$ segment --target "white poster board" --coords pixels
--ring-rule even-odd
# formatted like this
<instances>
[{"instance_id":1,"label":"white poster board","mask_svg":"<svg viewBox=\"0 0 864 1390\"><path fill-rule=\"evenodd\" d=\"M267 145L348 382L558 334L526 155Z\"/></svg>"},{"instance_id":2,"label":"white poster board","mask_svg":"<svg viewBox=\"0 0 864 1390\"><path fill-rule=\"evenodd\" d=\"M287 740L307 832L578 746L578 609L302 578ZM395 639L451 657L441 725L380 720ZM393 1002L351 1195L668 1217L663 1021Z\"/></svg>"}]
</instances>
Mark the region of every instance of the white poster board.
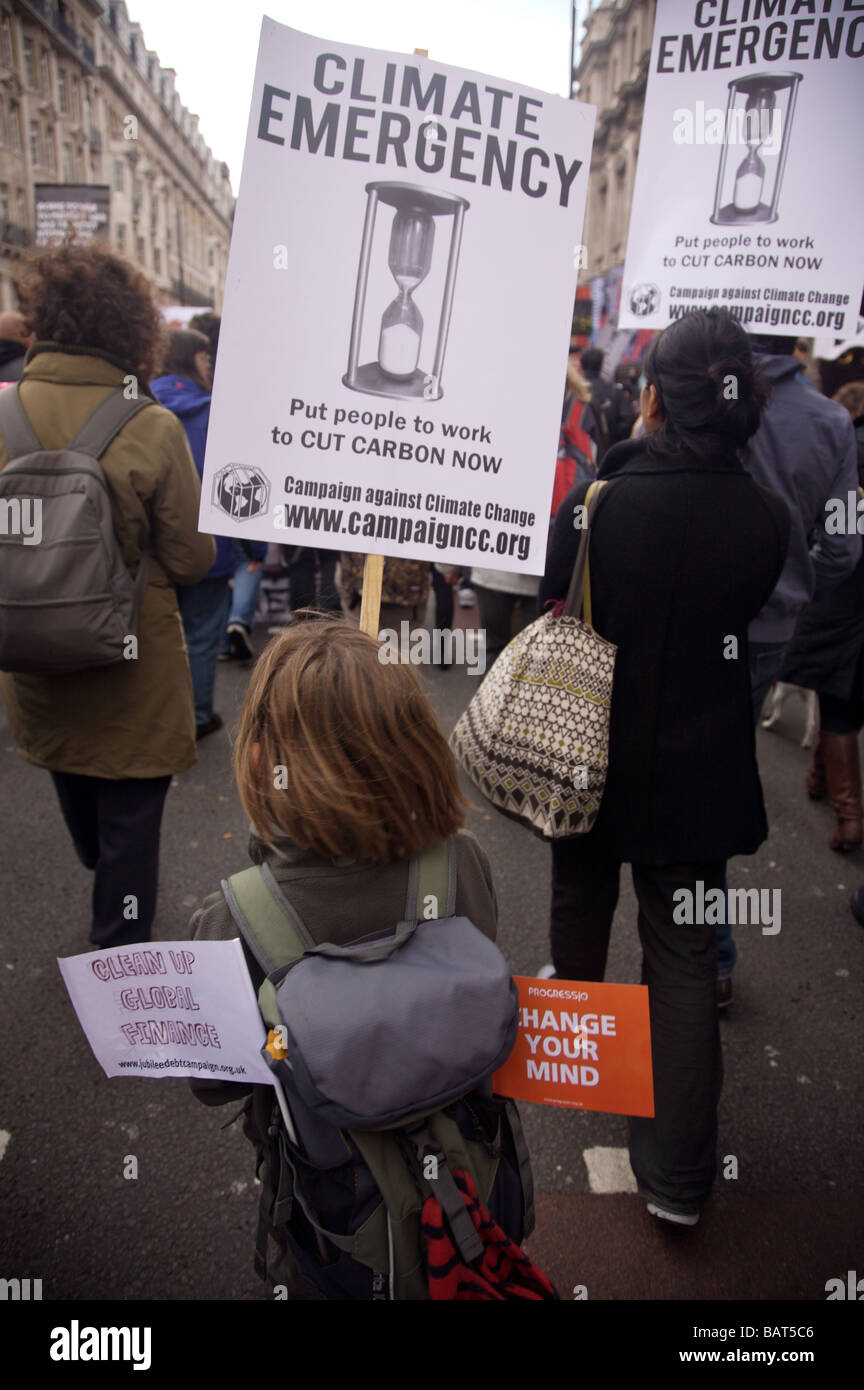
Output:
<instances>
[{"instance_id":1,"label":"white poster board","mask_svg":"<svg viewBox=\"0 0 864 1390\"><path fill-rule=\"evenodd\" d=\"M243 169L233 231L202 490L200 529L220 534L399 557L543 573L595 112L592 107L430 60L319 40L264 19Z\"/></svg>"},{"instance_id":2,"label":"white poster board","mask_svg":"<svg viewBox=\"0 0 864 1390\"><path fill-rule=\"evenodd\" d=\"M187 1077L271 1085L274 1077L259 1054L266 1037L239 939L227 941L162 942L104 949L57 960L79 1022L98 1061L108 1076Z\"/></svg>"},{"instance_id":3,"label":"white poster board","mask_svg":"<svg viewBox=\"0 0 864 1390\"><path fill-rule=\"evenodd\" d=\"M660 330L689 310L719 304L732 310L749 332L784 336L847 337L854 330L861 296L864 188L859 169L859 136L864 127L864 2L857 0L658 0L622 293L620 325Z\"/></svg>"},{"instance_id":4,"label":"white poster board","mask_svg":"<svg viewBox=\"0 0 864 1390\"><path fill-rule=\"evenodd\" d=\"M851 331L845 339L823 338L817 338L813 345L813 356L826 360L835 360L851 350L864 347L864 315L859 313L851 322Z\"/></svg>"}]
</instances>

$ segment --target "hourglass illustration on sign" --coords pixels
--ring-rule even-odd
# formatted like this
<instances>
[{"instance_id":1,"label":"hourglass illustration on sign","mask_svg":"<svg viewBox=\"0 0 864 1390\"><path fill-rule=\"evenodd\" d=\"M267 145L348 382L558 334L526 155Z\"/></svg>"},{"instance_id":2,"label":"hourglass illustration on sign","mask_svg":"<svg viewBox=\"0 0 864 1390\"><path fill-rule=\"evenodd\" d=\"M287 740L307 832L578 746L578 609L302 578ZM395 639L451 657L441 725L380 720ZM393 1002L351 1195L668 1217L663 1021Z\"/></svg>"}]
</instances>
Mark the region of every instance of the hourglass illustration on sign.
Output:
<instances>
[{"instance_id":1,"label":"hourglass illustration on sign","mask_svg":"<svg viewBox=\"0 0 864 1390\"><path fill-rule=\"evenodd\" d=\"M711 222L719 225L774 222L778 219L777 207L787 154L800 73L762 73L730 81L724 140L720 160ZM743 143L747 151L740 161L737 156Z\"/></svg>"},{"instance_id":2,"label":"hourglass illustration on sign","mask_svg":"<svg viewBox=\"0 0 864 1390\"><path fill-rule=\"evenodd\" d=\"M444 192L431 192L411 184L378 181L366 184L367 204L357 277L348 364L342 383L354 390L389 397L418 397L437 401L443 394L440 384L450 322L465 210L471 205L464 198ZM364 328L364 316L373 252L376 247L375 228L378 206L382 203L393 208L386 261L398 292L383 312L377 337L377 360L359 364ZM425 304L425 314L414 300L414 294L431 273L437 228L450 227L446 271L440 297L434 351L430 350L430 329L434 322L434 303ZM383 239L378 239L378 253L383 253Z\"/></svg>"}]
</instances>

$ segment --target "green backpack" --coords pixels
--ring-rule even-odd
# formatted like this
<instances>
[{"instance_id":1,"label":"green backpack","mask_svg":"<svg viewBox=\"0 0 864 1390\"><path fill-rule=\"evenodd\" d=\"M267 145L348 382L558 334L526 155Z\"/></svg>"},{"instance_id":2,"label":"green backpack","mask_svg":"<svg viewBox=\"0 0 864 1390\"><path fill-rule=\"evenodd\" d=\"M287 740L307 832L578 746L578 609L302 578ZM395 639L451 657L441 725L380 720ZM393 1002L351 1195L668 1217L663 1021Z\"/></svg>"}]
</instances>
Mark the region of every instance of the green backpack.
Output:
<instances>
[{"instance_id":1,"label":"green backpack","mask_svg":"<svg viewBox=\"0 0 864 1390\"><path fill-rule=\"evenodd\" d=\"M479 1199L495 1223L518 1246L534 1230L533 1184L529 1159L515 1103L492 1095L491 1080L447 1104L379 1129L336 1128L308 1105L292 1082L291 1067L281 1064L275 1090L258 1086L247 1108L246 1133L258 1150L258 1175L262 1184L255 1269L266 1278L268 1234L290 1255L289 1263L328 1300L424 1300L430 1298L427 1244L422 1231L421 1212L429 1196L437 1199L454 1248L465 1265L474 1268L484 1253L484 1239L478 1233L454 1174L469 1174ZM263 1018L272 1035L281 1025L273 979L304 955L305 927L268 869L255 866L229 878L222 889L247 945L267 975L257 995ZM453 918L455 881L449 844L420 855L411 868L405 918L419 921L430 898L446 904L444 918Z\"/></svg>"}]
</instances>

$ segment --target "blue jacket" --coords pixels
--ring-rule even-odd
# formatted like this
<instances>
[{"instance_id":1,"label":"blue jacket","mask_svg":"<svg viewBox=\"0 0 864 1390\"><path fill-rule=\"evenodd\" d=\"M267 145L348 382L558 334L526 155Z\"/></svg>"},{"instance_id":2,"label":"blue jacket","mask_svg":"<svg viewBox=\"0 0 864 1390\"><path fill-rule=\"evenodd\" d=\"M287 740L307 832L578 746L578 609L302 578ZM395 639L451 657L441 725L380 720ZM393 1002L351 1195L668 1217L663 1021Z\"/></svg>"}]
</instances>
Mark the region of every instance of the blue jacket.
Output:
<instances>
[{"instance_id":1,"label":"blue jacket","mask_svg":"<svg viewBox=\"0 0 864 1390\"><path fill-rule=\"evenodd\" d=\"M211 396L205 389L189 378L176 375L165 375L150 381L150 387L157 400L179 418L184 427L199 476L203 476L204 457L210 410ZM216 536L217 553L215 562L205 579L230 576L234 573L235 567L231 538Z\"/></svg>"},{"instance_id":2,"label":"blue jacket","mask_svg":"<svg viewBox=\"0 0 864 1390\"><path fill-rule=\"evenodd\" d=\"M848 412L819 393L801 374L801 364L793 355L771 355L754 352L759 372L772 389L759 428L748 444L743 460L753 479L784 497L791 515L791 531L786 562L771 597L749 627L750 640L781 643L790 639L801 611L813 596L821 597L853 572L862 552L858 535L831 535L826 532L826 504L830 498L842 498L845 506L848 492L855 492L858 484L857 457L853 425Z\"/></svg>"}]
</instances>

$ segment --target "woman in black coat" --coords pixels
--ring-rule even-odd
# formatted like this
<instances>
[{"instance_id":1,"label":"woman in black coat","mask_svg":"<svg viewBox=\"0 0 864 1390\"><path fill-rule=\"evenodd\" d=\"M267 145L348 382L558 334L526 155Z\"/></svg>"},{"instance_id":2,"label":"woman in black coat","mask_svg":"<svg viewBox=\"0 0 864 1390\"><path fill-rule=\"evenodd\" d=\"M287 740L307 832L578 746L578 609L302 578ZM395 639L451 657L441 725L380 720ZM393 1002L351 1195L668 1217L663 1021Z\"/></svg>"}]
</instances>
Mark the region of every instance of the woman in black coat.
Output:
<instances>
[{"instance_id":1,"label":"woman in black coat","mask_svg":"<svg viewBox=\"0 0 864 1390\"><path fill-rule=\"evenodd\" d=\"M828 847L845 854L858 848L862 842L862 797L858 737L864 722L864 543L862 539L862 556L853 574L804 610L785 654L780 679L818 692L820 705L820 736L807 777L807 791L812 800L828 799L838 819ZM864 382L849 382L832 398L848 410L854 422L857 443L859 484L864 488Z\"/></svg>"},{"instance_id":2,"label":"woman in black coat","mask_svg":"<svg viewBox=\"0 0 864 1390\"><path fill-rule=\"evenodd\" d=\"M630 1120L630 1161L650 1211L681 1224L693 1224L710 1192L716 1168L716 1108L723 1076L717 1018L715 921L686 923L688 900L699 918L700 892L724 888L727 858L754 852L768 834L755 753L747 654L747 627L772 592L783 566L790 529L786 502L749 478L738 452L758 426L762 399L745 333L725 310L690 313L657 336L648 352L641 406L646 435L610 449L599 475L606 480L591 529L590 572L594 625L600 635L618 646L611 709L609 769L599 816L590 834L553 843L552 955L558 978L602 980L623 862L631 862L643 953L643 980L649 987L656 1118ZM559 600L567 593L580 533L575 527L588 488L583 482L572 489L557 513L540 601Z\"/></svg>"}]
</instances>

